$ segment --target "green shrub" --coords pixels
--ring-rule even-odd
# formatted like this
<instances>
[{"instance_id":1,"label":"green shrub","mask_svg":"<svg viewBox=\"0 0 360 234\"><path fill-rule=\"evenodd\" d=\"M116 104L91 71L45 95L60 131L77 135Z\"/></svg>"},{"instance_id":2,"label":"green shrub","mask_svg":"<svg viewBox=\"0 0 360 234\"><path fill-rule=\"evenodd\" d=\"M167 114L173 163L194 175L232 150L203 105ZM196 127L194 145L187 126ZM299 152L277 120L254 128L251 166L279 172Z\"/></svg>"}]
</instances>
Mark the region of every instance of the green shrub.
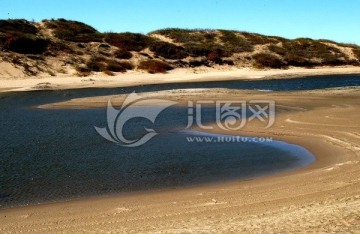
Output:
<instances>
[{"instance_id":1,"label":"green shrub","mask_svg":"<svg viewBox=\"0 0 360 234\"><path fill-rule=\"evenodd\" d=\"M19 53L24 54L40 54L44 53L47 49L50 42L49 41L45 39L39 38L31 34L7 33L9 34L6 34L5 39L3 43L3 47L8 50Z\"/></svg>"},{"instance_id":2,"label":"green shrub","mask_svg":"<svg viewBox=\"0 0 360 234\"><path fill-rule=\"evenodd\" d=\"M38 29L32 24L26 20L20 19L16 19L14 20L0 20L0 32L6 33L9 32L14 32L28 34L36 34L38 31Z\"/></svg>"},{"instance_id":3,"label":"green shrub","mask_svg":"<svg viewBox=\"0 0 360 234\"><path fill-rule=\"evenodd\" d=\"M140 51L148 47L152 43L153 39L150 37L140 34L136 33L132 33L126 32L128 33L108 33L105 38L105 41L110 44L126 51Z\"/></svg>"},{"instance_id":4,"label":"green shrub","mask_svg":"<svg viewBox=\"0 0 360 234\"><path fill-rule=\"evenodd\" d=\"M250 42L243 38L237 35L236 34L235 32L231 31L224 30L220 30L220 31L222 34L221 39L224 44L225 50L226 50L231 53L250 52L251 52L254 50L253 46Z\"/></svg>"},{"instance_id":5,"label":"green shrub","mask_svg":"<svg viewBox=\"0 0 360 234\"><path fill-rule=\"evenodd\" d=\"M215 39L215 35L213 31L209 30L192 30L188 29L170 28L166 28L168 29L163 29L152 32L149 34L159 34L170 38L176 42L180 43L207 42L212 41Z\"/></svg>"},{"instance_id":6,"label":"green shrub","mask_svg":"<svg viewBox=\"0 0 360 234\"><path fill-rule=\"evenodd\" d=\"M354 48L353 51L354 54L357 59L360 60L360 48L358 47L359 48Z\"/></svg>"},{"instance_id":7,"label":"green shrub","mask_svg":"<svg viewBox=\"0 0 360 234\"><path fill-rule=\"evenodd\" d=\"M123 49L118 49L118 50L114 52L114 56L119 59L131 59L133 57L132 53Z\"/></svg>"},{"instance_id":8,"label":"green shrub","mask_svg":"<svg viewBox=\"0 0 360 234\"><path fill-rule=\"evenodd\" d=\"M108 60L106 66L106 70L113 72L126 72L128 70L132 70L134 68L132 64L128 62L118 62L114 60Z\"/></svg>"},{"instance_id":9,"label":"green shrub","mask_svg":"<svg viewBox=\"0 0 360 234\"><path fill-rule=\"evenodd\" d=\"M288 66L302 67L306 67L310 68L315 66L319 64L314 62L313 62L309 59L307 59L298 55L294 54L287 53L284 57L284 59L286 62Z\"/></svg>"},{"instance_id":10,"label":"green shrub","mask_svg":"<svg viewBox=\"0 0 360 234\"><path fill-rule=\"evenodd\" d=\"M253 45L259 45L273 43L277 43L278 41L277 39L270 37L254 33L252 33L242 32L242 35Z\"/></svg>"},{"instance_id":11,"label":"green shrub","mask_svg":"<svg viewBox=\"0 0 360 234\"><path fill-rule=\"evenodd\" d=\"M252 56L255 61L255 66L258 68L282 68L286 67L286 64L280 59L274 55L267 53L259 53Z\"/></svg>"},{"instance_id":12,"label":"green shrub","mask_svg":"<svg viewBox=\"0 0 360 234\"><path fill-rule=\"evenodd\" d=\"M282 56L286 55L287 51L282 47L271 44L271 45L268 46L268 49L273 52L279 55L283 55Z\"/></svg>"},{"instance_id":13,"label":"green shrub","mask_svg":"<svg viewBox=\"0 0 360 234\"><path fill-rule=\"evenodd\" d=\"M150 50L154 52L156 56L160 56L167 59L182 59L187 57L189 55L188 54L183 47L177 46L168 42L156 41L150 46Z\"/></svg>"},{"instance_id":14,"label":"green shrub","mask_svg":"<svg viewBox=\"0 0 360 234\"><path fill-rule=\"evenodd\" d=\"M193 43L186 43L188 44L184 44L185 50L187 53L193 57L206 56L211 52L211 48L215 47L216 46L212 44L210 45L201 44Z\"/></svg>"},{"instance_id":15,"label":"green shrub","mask_svg":"<svg viewBox=\"0 0 360 234\"><path fill-rule=\"evenodd\" d=\"M86 62L86 66L89 71L92 71L99 72L103 71L107 69L107 66L105 61L97 60L93 58L90 59L90 60Z\"/></svg>"},{"instance_id":16,"label":"green shrub","mask_svg":"<svg viewBox=\"0 0 360 234\"><path fill-rule=\"evenodd\" d=\"M156 60L147 60L140 62L140 63L138 67L140 69L148 71L148 72L153 74L156 73L165 73L168 71L173 69L174 68L167 63L162 61Z\"/></svg>"},{"instance_id":17,"label":"green shrub","mask_svg":"<svg viewBox=\"0 0 360 234\"><path fill-rule=\"evenodd\" d=\"M86 63L86 67L85 71L104 72L104 71L119 72L124 72L127 70L131 70L133 69L133 65L131 63L127 62L119 62L115 60L108 59L104 57L95 55L90 58ZM85 72L82 70L77 70L83 72Z\"/></svg>"},{"instance_id":18,"label":"green shrub","mask_svg":"<svg viewBox=\"0 0 360 234\"><path fill-rule=\"evenodd\" d=\"M103 39L104 35L100 33L95 29L92 27L81 22L62 19L57 19L59 20L45 20L44 22L46 27L52 29L55 36L59 38L67 41L80 42L101 42Z\"/></svg>"},{"instance_id":19,"label":"green shrub","mask_svg":"<svg viewBox=\"0 0 360 234\"><path fill-rule=\"evenodd\" d=\"M344 57L344 55L339 49L323 44L323 43L306 38L302 38L294 40L283 43L283 47L287 52L289 54L293 54L297 55L306 59L319 58L328 58L332 57L335 58Z\"/></svg>"},{"instance_id":20,"label":"green shrub","mask_svg":"<svg viewBox=\"0 0 360 234\"><path fill-rule=\"evenodd\" d=\"M203 43L199 44L195 43L184 44L185 50L186 52L193 57L199 57L203 56L208 57L212 57L215 53L218 57L222 58L225 57L230 57L233 53L234 52L225 47L221 45L213 43Z\"/></svg>"},{"instance_id":21,"label":"green shrub","mask_svg":"<svg viewBox=\"0 0 360 234\"><path fill-rule=\"evenodd\" d=\"M189 62L189 66L192 67L206 66L209 67L211 66L209 61L207 60L192 60Z\"/></svg>"}]
</instances>

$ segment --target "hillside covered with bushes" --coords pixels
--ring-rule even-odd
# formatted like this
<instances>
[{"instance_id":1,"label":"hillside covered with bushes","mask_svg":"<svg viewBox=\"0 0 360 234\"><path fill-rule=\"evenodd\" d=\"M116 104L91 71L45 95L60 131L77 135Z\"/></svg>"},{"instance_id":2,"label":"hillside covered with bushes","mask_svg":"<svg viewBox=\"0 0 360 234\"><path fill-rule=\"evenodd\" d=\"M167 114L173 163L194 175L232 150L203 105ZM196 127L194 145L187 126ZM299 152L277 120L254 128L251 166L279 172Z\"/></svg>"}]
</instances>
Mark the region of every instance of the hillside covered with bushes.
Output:
<instances>
[{"instance_id":1,"label":"hillside covered with bushes","mask_svg":"<svg viewBox=\"0 0 360 234\"><path fill-rule=\"evenodd\" d=\"M61 19L44 20L40 22L31 22L19 19L13 20L0 20L0 63L6 64L22 71L25 76L71 74L86 76L96 72L100 72L111 75L132 70L145 71L151 73L163 73L176 68L217 67L235 66L239 68L244 67L263 69L271 68L284 69L291 67L302 67L360 65L360 47L356 45L339 43L327 40L315 40L308 38L300 38L292 40L279 37L244 32L221 30L193 30L172 28L153 31L146 35L128 32L122 33L102 33L90 26L80 22Z\"/></svg>"}]
</instances>

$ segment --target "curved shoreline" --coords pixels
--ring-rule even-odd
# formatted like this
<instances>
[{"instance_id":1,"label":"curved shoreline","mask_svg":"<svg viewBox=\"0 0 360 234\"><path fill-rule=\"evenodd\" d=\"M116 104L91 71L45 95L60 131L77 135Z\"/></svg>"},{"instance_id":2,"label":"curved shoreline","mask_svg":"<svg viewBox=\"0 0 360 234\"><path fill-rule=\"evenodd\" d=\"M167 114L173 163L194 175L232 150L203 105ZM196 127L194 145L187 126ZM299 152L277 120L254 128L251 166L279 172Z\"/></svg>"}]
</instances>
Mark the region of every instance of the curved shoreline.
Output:
<instances>
[{"instance_id":1,"label":"curved shoreline","mask_svg":"<svg viewBox=\"0 0 360 234\"><path fill-rule=\"evenodd\" d=\"M203 231L210 230L219 232L244 231L300 231L355 231L358 224L360 197L359 161L360 151L360 120L358 116L360 108L360 95L359 88L291 92L278 92L264 93L253 91L235 91L221 90L207 95L209 99L222 97L230 99L235 98L259 99L272 98L281 106L290 106L289 110L279 114L273 127L265 130L259 125L255 124L230 134L253 136L269 136L281 141L302 146L316 156L317 160L311 165L289 172L259 178L247 181L237 181L179 189L94 198L68 202L10 209L0 211L0 221L3 225L0 230L6 232L24 230L35 232L72 232L89 231L97 228L106 231L116 230L125 232L129 230L141 232L177 232ZM207 90L182 94L175 91L159 92L150 95L170 97L183 102L187 96L195 100L206 96ZM95 104L102 101L101 96L96 99L78 100L78 104ZM225 132L214 128L213 133L223 134ZM121 104L122 97L114 100Z\"/></svg>"}]
</instances>

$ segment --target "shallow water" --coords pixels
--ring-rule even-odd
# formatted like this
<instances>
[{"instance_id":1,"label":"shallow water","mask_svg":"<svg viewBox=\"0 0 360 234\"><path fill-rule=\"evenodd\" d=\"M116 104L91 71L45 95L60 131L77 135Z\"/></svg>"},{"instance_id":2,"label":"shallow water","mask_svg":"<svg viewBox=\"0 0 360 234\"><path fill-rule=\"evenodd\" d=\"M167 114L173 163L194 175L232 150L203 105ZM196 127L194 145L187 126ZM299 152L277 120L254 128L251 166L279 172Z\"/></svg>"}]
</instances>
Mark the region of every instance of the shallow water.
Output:
<instances>
[{"instance_id":1,"label":"shallow water","mask_svg":"<svg viewBox=\"0 0 360 234\"><path fill-rule=\"evenodd\" d=\"M311 163L314 158L303 148L281 142L263 143L232 143L220 142L211 144L207 143L189 143L186 137L200 135L195 132L178 132L187 125L187 108L172 107L161 113L154 125L144 120L131 121L125 126L130 134L140 134L145 125L162 133L143 146L135 148L126 148L107 141L95 132L94 126L104 127L106 123L106 109L70 110L43 110L27 108L31 106L65 100L71 98L122 93L162 90L180 88L218 88L284 90L286 81L288 90L297 90L300 83L309 89L348 86L360 86L360 76L334 76L328 77L284 80L280 81L222 82L173 85L156 85L126 88L70 90L3 94L0 99L0 206L22 205L40 202L55 201L85 196L184 186L194 184L234 179L246 179L293 169ZM214 108L204 108L204 115L212 116ZM206 121L214 121L211 116Z\"/></svg>"}]
</instances>

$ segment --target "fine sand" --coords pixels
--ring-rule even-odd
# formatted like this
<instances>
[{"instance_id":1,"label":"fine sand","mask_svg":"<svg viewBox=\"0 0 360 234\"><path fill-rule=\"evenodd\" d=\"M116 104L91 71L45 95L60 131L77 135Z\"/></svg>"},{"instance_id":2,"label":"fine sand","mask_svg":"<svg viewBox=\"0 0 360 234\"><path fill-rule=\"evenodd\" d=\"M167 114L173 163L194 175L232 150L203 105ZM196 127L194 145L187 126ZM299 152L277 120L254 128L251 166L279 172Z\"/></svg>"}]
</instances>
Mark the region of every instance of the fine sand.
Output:
<instances>
[{"instance_id":1,"label":"fine sand","mask_svg":"<svg viewBox=\"0 0 360 234\"><path fill-rule=\"evenodd\" d=\"M288 78L292 77L318 75L337 74L360 74L360 67L347 66L341 67L323 67L310 69L300 68L292 68L284 70L276 69L262 70L258 70L247 68L238 69L236 68L219 70L211 68L181 69L176 69L165 74L150 74L137 71L117 74L116 76L107 76L102 73L96 73L87 77L78 77L73 75L59 74L55 77L51 76L47 77L18 77L20 78L5 76L1 75L1 71L6 69L2 67L0 62L0 92L9 91L20 91L62 89L94 88L121 87L151 84L170 83L193 82L216 81L235 80L258 79Z\"/></svg>"},{"instance_id":2,"label":"fine sand","mask_svg":"<svg viewBox=\"0 0 360 234\"><path fill-rule=\"evenodd\" d=\"M238 100L275 100L278 110L275 124L266 130L261 122L255 122L247 125L241 131L227 132L215 128L210 131L226 134L254 136L265 136L303 146L316 156L316 162L306 167L293 171L246 181L236 181L160 191L83 199L73 201L0 210L0 233L82 233L86 232L105 233L238 233L242 231L253 232L360 232L360 162L360 88L340 88L323 90L288 92L237 91L222 89L209 90L203 89L165 91L141 94L150 97L168 98L184 104L189 100L215 100L219 99ZM40 108L81 108L105 106L110 97L93 97L46 105ZM126 96L111 96L114 105L120 105Z\"/></svg>"}]
</instances>

